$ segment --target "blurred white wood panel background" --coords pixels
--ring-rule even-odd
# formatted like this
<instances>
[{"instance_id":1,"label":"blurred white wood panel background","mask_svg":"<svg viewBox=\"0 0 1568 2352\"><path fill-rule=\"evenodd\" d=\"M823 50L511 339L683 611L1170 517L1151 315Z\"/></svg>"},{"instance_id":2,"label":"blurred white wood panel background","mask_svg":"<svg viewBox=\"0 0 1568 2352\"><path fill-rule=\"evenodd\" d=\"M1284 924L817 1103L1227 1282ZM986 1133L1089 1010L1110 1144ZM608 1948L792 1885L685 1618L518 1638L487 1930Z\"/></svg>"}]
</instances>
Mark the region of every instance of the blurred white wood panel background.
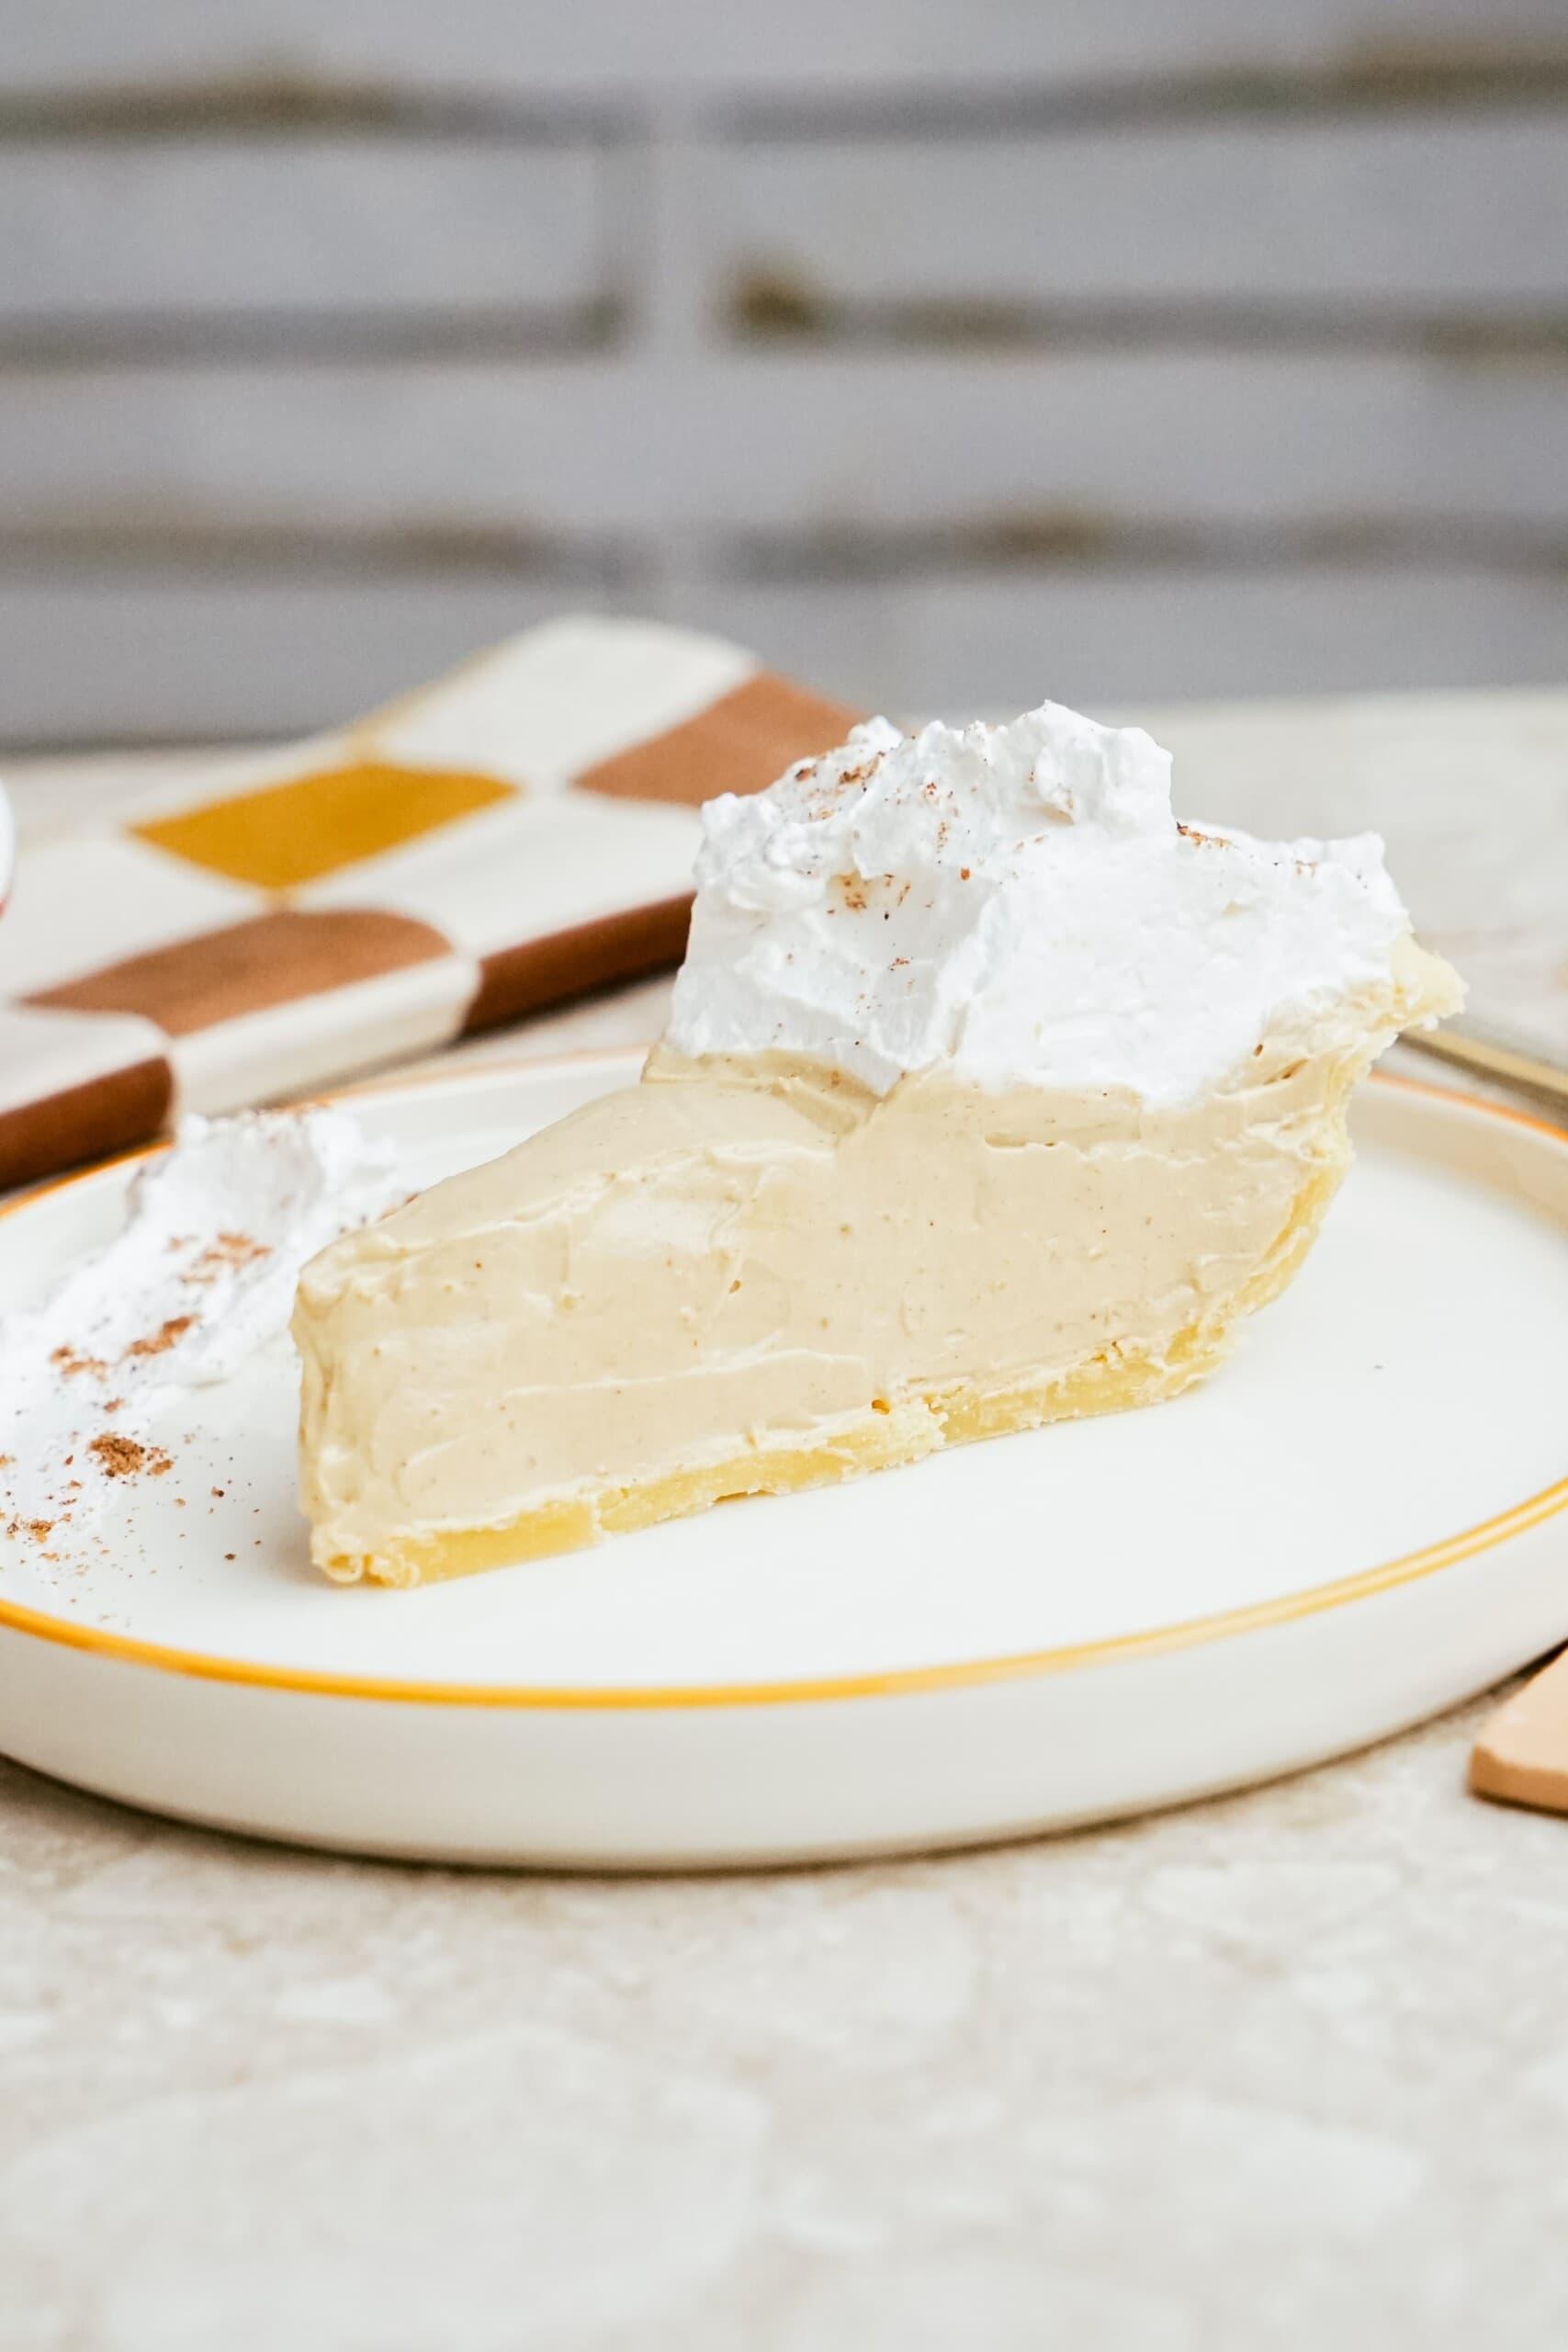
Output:
<instances>
[{"instance_id":1,"label":"blurred white wood panel background","mask_svg":"<svg viewBox=\"0 0 1568 2352\"><path fill-rule=\"evenodd\" d=\"M492 310L505 315L589 303L603 287L607 264L604 151L587 142L544 148L420 139L271 138L254 135L72 139L0 145L0 330L53 319L112 322L133 333L138 323L242 315L323 318L412 310L427 317Z\"/></svg>"},{"instance_id":2,"label":"blurred white wood panel background","mask_svg":"<svg viewBox=\"0 0 1568 2352\"><path fill-rule=\"evenodd\" d=\"M652 611L732 631L844 695L899 710L1388 686L1553 683L1568 669L1568 8L1562 0L806 0L774 12L704 0L598 0L566 11L546 0L0 1L0 743L171 739L303 727L393 690L489 637L569 605Z\"/></svg>"},{"instance_id":3,"label":"blurred white wood panel background","mask_svg":"<svg viewBox=\"0 0 1568 2352\"><path fill-rule=\"evenodd\" d=\"M1450 364L1407 352L1184 351L840 354L804 342L774 350L573 355L512 368L479 362L0 368L0 526L9 534L129 525L170 536L231 526L329 535L344 543L390 527L465 544L488 535L636 541L661 560L684 536L707 543L737 531L790 539L931 526L1029 531L1063 520L1347 534L1429 521L1458 537L1568 522L1568 412L1563 370L1550 362Z\"/></svg>"},{"instance_id":4,"label":"blurred white wood panel background","mask_svg":"<svg viewBox=\"0 0 1568 2352\"><path fill-rule=\"evenodd\" d=\"M1506 115L1326 119L1270 114L1252 122L1219 118L997 137L811 139L704 155L720 272L742 277L760 256L777 259L783 282L847 315L887 313L908 302L983 307L1048 331L1060 305L1098 318L1126 302L1154 322L1198 302L1209 316L1291 304L1344 306L1353 316L1371 304L1414 319L1459 309L1490 317L1563 292L1568 110L1512 107Z\"/></svg>"},{"instance_id":5,"label":"blurred white wood panel background","mask_svg":"<svg viewBox=\"0 0 1568 2352\"><path fill-rule=\"evenodd\" d=\"M1348 679L1380 684L1562 676L1568 609L1561 583L1484 565L1287 567L1276 572L1211 565L940 569L881 584L705 582L692 595L613 594L562 575L472 568L379 575L373 564L343 578L278 563L263 574L132 564L0 578L0 635L19 704L54 718L31 740L79 745L289 733L353 710L519 628L566 609L653 609L728 633L802 676L840 682L892 713L1009 711L1045 693L1100 710L1126 702L1129 678L1160 700L1257 695L1265 682L1288 677L1298 693L1342 691Z\"/></svg>"},{"instance_id":6,"label":"blurred white wood panel background","mask_svg":"<svg viewBox=\"0 0 1568 2352\"><path fill-rule=\"evenodd\" d=\"M574 6L507 0L141 0L135 9L95 0L7 0L6 79L17 89L164 88L197 81L270 74L368 83L383 89L516 95L781 93L811 100L819 91L967 90L1010 94L1101 78L1199 72L1347 72L1387 63L1516 61L1562 36L1560 0L793 0L789 7L739 7L733 0L581 0Z\"/></svg>"}]
</instances>

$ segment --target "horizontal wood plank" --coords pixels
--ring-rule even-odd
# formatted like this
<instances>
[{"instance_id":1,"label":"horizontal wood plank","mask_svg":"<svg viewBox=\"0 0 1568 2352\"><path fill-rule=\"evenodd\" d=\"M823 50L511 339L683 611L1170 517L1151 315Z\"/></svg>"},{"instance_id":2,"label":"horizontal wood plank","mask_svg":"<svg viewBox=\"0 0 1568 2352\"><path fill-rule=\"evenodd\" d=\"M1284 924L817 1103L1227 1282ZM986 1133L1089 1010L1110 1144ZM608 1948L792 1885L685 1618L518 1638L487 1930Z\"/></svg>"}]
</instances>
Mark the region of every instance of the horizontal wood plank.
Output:
<instances>
[{"instance_id":1,"label":"horizontal wood plank","mask_svg":"<svg viewBox=\"0 0 1568 2352\"><path fill-rule=\"evenodd\" d=\"M1459 365L1414 355L1170 354L852 356L804 352L662 357L650 352L523 366L139 368L0 375L0 541L7 531L240 535L248 527L403 537L411 550L481 545L486 534L645 535L665 551L698 535L995 526L1004 531L1159 520L1185 525L1376 527L1410 521L1551 529L1568 520L1568 355L1560 364Z\"/></svg>"},{"instance_id":2,"label":"horizontal wood plank","mask_svg":"<svg viewBox=\"0 0 1568 2352\"><path fill-rule=\"evenodd\" d=\"M521 628L569 610L596 609L607 601L602 587L519 575L304 576L291 567L257 577L157 568L0 573L0 640L6 648L0 697L0 742L74 743L288 735L366 711Z\"/></svg>"},{"instance_id":3,"label":"horizontal wood plank","mask_svg":"<svg viewBox=\"0 0 1568 2352\"><path fill-rule=\"evenodd\" d=\"M1036 0L993 0L984 8L931 0L795 0L790 8L737 7L732 0L682 0L679 7L650 7L645 0L605 0L577 9L497 0L247 0L243 8L212 6L212 0L149 0L106 8L100 0L18 1L6 20L5 76L13 88L143 86L243 76L367 80L386 87L542 94L590 91L885 91L890 83L936 91L1029 77L1041 84L1250 65L1296 72L1348 62L1495 54L1562 38L1562 11L1550 0L1119 0L1112 6L1048 6Z\"/></svg>"},{"instance_id":4,"label":"horizontal wood plank","mask_svg":"<svg viewBox=\"0 0 1568 2352\"><path fill-rule=\"evenodd\" d=\"M142 334L164 321L276 314L331 321L415 311L434 320L584 307L609 291L614 160L591 143L541 148L456 141L294 138L0 143L0 333L51 322L131 322Z\"/></svg>"},{"instance_id":5,"label":"horizontal wood plank","mask_svg":"<svg viewBox=\"0 0 1568 2352\"><path fill-rule=\"evenodd\" d=\"M827 691L897 712L1015 709L1047 694L1075 704L1371 688L1547 684L1560 679L1568 629L1568 576L1437 565L1422 570L1366 564L1274 570L1118 566L959 572L849 583L733 580L683 587L666 601L669 616L722 631ZM503 573L383 577L183 575L165 567L0 573L0 639L6 647L0 741L35 744L289 733L366 708L512 630L566 608L647 605L637 587L567 585Z\"/></svg>"},{"instance_id":6,"label":"horizontal wood plank","mask_svg":"<svg viewBox=\"0 0 1568 2352\"><path fill-rule=\"evenodd\" d=\"M1013 711L1048 696L1079 707L1293 693L1560 684L1568 636L1568 576L1512 575L1477 567L1385 568L1350 565L1234 572L1204 568L1008 571L859 583L734 582L682 596L676 617L726 628L829 691L901 713Z\"/></svg>"},{"instance_id":7,"label":"horizontal wood plank","mask_svg":"<svg viewBox=\"0 0 1568 2352\"><path fill-rule=\"evenodd\" d=\"M1456 310L1482 316L1568 305L1568 113L1545 107L1506 117L1401 116L1385 119L1226 121L1156 129L939 142L784 142L709 151L703 162L714 276L728 285L741 323L755 322L770 293L784 321L822 329L921 305L964 319L1014 312L1021 330L1049 323L1053 305L1106 312L1131 304L1150 319L1179 318L1184 304L1238 314L1251 305L1313 308L1328 315L1369 309L1415 320Z\"/></svg>"}]
</instances>

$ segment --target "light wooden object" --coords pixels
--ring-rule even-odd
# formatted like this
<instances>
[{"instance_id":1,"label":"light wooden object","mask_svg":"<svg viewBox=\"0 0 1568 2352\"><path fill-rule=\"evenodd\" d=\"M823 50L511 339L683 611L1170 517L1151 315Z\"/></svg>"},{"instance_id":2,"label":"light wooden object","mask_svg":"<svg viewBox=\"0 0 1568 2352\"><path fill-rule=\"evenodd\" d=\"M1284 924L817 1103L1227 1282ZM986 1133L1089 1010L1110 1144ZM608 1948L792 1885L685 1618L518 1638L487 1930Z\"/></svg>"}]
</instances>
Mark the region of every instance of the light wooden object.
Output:
<instances>
[{"instance_id":1,"label":"light wooden object","mask_svg":"<svg viewBox=\"0 0 1568 2352\"><path fill-rule=\"evenodd\" d=\"M1471 1755L1470 1785L1476 1793L1505 1803L1568 1814L1568 1652L1562 1652L1488 1720Z\"/></svg>"}]
</instances>

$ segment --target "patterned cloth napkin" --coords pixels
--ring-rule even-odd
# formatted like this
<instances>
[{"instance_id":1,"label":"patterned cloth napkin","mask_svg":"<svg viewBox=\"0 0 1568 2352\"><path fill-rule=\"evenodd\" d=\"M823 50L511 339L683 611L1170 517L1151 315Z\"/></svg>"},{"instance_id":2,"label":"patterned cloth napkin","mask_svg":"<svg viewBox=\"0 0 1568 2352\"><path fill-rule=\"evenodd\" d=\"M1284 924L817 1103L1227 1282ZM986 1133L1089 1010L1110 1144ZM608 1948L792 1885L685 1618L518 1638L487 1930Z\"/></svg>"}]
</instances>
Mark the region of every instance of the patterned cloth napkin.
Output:
<instances>
[{"instance_id":1,"label":"patterned cloth napkin","mask_svg":"<svg viewBox=\"0 0 1568 2352\"><path fill-rule=\"evenodd\" d=\"M759 790L794 760L834 746L859 714L787 683L728 643L660 626L571 617L533 630L358 723L285 748L158 776L117 819L28 842L0 927L0 1185L15 1184L154 1136L177 1109L219 1112L304 1091L525 1013L580 990L677 962L684 946L699 802L719 792Z\"/></svg>"}]
</instances>

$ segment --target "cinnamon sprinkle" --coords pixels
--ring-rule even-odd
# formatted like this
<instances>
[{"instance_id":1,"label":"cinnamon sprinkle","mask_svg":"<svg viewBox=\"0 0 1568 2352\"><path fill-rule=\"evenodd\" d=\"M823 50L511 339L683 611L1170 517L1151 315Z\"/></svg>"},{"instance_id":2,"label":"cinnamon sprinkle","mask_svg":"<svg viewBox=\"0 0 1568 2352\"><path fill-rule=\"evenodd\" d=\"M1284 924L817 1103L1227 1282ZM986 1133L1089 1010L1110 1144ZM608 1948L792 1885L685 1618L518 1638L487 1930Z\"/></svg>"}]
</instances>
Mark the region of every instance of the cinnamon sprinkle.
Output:
<instances>
[{"instance_id":1,"label":"cinnamon sprinkle","mask_svg":"<svg viewBox=\"0 0 1568 2352\"><path fill-rule=\"evenodd\" d=\"M145 1462L145 1450L139 1442L118 1433L102 1433L89 1442L88 1451L95 1455L107 1475L113 1476L126 1476L140 1470Z\"/></svg>"},{"instance_id":2,"label":"cinnamon sprinkle","mask_svg":"<svg viewBox=\"0 0 1568 2352\"><path fill-rule=\"evenodd\" d=\"M271 1245L263 1243L242 1232L221 1230L207 1246L181 1278L187 1284L203 1285L211 1284L225 1269L236 1271L271 1255Z\"/></svg>"},{"instance_id":3,"label":"cinnamon sprinkle","mask_svg":"<svg viewBox=\"0 0 1568 2352\"><path fill-rule=\"evenodd\" d=\"M157 1332L132 1342L124 1351L124 1359L151 1357L164 1352L175 1343L193 1324L196 1318L191 1315L168 1317Z\"/></svg>"},{"instance_id":4,"label":"cinnamon sprinkle","mask_svg":"<svg viewBox=\"0 0 1568 2352\"><path fill-rule=\"evenodd\" d=\"M1233 845L1226 837L1203 831L1184 822L1178 821L1177 830L1179 836L1200 846L1212 846L1229 847Z\"/></svg>"}]
</instances>

